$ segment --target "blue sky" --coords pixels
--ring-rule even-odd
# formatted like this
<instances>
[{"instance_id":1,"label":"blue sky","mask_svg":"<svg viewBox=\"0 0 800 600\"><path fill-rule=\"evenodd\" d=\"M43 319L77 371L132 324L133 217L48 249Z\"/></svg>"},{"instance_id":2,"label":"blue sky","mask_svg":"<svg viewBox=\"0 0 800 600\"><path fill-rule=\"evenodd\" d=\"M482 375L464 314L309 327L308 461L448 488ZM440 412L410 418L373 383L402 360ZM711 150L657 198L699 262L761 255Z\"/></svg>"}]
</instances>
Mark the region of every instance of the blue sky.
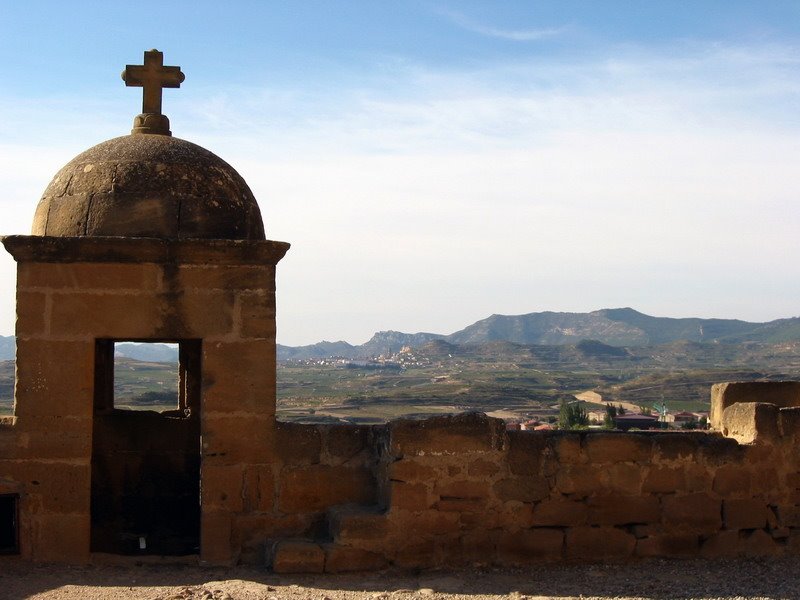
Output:
<instances>
[{"instance_id":1,"label":"blue sky","mask_svg":"<svg viewBox=\"0 0 800 600\"><path fill-rule=\"evenodd\" d=\"M37 200L55 171L80 151L103 140L127 133L142 101L139 90L126 89L118 75L126 63L141 63L143 50L155 47L187 74L181 90L165 90L164 108L175 135L208 147L240 170L259 200L269 238L293 243L278 270L278 342L294 345L341 338L359 344L379 329L449 333L491 313L516 314L541 310L582 311L627 305L659 316L699 316L766 320L800 314L799 213L800 157L800 2L440 2L424 0L401 2L0 2L0 172L2 233L27 233ZM0 335L13 333L13 260L0 258Z\"/></svg>"}]
</instances>

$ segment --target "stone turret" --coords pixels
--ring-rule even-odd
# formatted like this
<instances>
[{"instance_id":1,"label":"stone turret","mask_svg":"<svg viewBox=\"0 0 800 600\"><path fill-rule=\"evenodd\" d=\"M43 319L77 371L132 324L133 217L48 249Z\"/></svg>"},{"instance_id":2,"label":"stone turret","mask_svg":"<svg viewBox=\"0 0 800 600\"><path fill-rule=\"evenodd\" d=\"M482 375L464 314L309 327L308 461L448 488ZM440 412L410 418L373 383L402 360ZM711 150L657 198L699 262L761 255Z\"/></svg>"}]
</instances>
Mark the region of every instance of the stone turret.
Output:
<instances>
[{"instance_id":1,"label":"stone turret","mask_svg":"<svg viewBox=\"0 0 800 600\"><path fill-rule=\"evenodd\" d=\"M290 245L266 240L260 210L252 192L233 167L206 149L171 135L168 118L161 114L161 87L177 87L184 78L178 67L164 67L160 51L145 52L145 66L126 66L125 83L144 86L143 113L135 118L133 133L101 143L78 155L54 176L37 207L30 236L7 236L1 241L17 262L17 374L14 418L0 424L0 492L18 501L18 552L36 560L87 562L91 553L179 555L196 554L207 564L228 564L236 560L242 531L251 528L254 516L272 507L259 502L231 506L226 500L236 490L272 487L275 401L275 267ZM116 405L114 347L120 341L174 343L180 355L177 403L167 412L126 410ZM16 442L3 445L10 435Z\"/></svg>"}]
</instances>

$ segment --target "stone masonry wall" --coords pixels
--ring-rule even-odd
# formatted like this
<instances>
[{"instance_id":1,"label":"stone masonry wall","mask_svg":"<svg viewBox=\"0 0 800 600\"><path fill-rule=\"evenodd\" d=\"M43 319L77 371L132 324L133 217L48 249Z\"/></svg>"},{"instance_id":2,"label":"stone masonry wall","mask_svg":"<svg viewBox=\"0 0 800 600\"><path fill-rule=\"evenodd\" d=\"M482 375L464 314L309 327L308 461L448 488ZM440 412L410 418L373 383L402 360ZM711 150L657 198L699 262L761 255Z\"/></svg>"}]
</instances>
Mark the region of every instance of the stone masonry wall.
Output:
<instances>
[{"instance_id":1,"label":"stone masonry wall","mask_svg":"<svg viewBox=\"0 0 800 600\"><path fill-rule=\"evenodd\" d=\"M1 240L17 261L17 369L14 424L0 423L0 485L20 489L20 546L23 557L44 561L87 562L89 558L91 458L97 340L202 340L202 427L201 560L213 564L228 564L239 555L238 521L260 517L267 507L259 500L245 504L237 513L219 504L227 489L272 489L275 393L275 265L288 248L288 244L266 241L124 239L120 238L42 238L34 236L10 236Z\"/></svg>"},{"instance_id":2,"label":"stone masonry wall","mask_svg":"<svg viewBox=\"0 0 800 600\"><path fill-rule=\"evenodd\" d=\"M489 564L513 565L562 560L597 561L653 556L701 556L768 555L800 551L800 476L793 434L744 445L715 433L505 432L502 421L477 413L440 417L421 421L401 420L371 431L381 449L376 480L378 499L371 507L367 473L351 484L354 505L334 507L343 495L322 500L319 496L283 507L288 510L312 506L326 511L327 531L308 532L303 540L283 541L274 548L273 567L278 572L372 569L392 564L402 567L433 567L442 565ZM295 474L282 478L279 493L300 499L286 487L297 481ZM328 427L324 435L336 437L348 428ZM314 426L292 426L297 431L319 431Z\"/></svg>"}]
</instances>

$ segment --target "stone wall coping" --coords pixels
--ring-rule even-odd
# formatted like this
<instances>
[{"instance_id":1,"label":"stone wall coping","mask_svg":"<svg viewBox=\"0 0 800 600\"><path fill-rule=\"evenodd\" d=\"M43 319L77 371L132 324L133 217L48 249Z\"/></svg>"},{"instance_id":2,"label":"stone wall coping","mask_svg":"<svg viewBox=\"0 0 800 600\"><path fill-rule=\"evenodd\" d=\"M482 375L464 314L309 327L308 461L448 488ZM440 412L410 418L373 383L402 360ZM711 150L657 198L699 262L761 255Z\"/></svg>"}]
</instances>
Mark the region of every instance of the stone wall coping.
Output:
<instances>
[{"instance_id":1,"label":"stone wall coping","mask_svg":"<svg viewBox=\"0 0 800 600\"><path fill-rule=\"evenodd\" d=\"M168 240L156 238L96 237L65 237L10 235L0 237L0 241L17 262L73 263L77 262L120 263L140 263L226 265L274 265L281 260L290 247L290 243L267 240L219 240L197 239Z\"/></svg>"}]
</instances>

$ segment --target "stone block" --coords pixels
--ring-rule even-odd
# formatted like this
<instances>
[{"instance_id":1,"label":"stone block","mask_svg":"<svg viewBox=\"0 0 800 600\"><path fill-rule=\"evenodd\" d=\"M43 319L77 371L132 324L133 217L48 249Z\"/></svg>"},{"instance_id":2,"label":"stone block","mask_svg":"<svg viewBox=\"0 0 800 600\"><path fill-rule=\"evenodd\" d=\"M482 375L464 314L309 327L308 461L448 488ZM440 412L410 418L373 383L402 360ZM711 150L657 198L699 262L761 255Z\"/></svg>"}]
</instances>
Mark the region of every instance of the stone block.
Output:
<instances>
[{"instance_id":1,"label":"stone block","mask_svg":"<svg viewBox=\"0 0 800 600\"><path fill-rule=\"evenodd\" d=\"M329 532L333 539L340 543L351 545L363 540L371 540L387 538L389 529L389 523L385 513L376 509L355 505L346 505L331 508L327 513L328 517Z\"/></svg>"},{"instance_id":2,"label":"stone block","mask_svg":"<svg viewBox=\"0 0 800 600\"><path fill-rule=\"evenodd\" d=\"M650 437L643 435L628 433L592 433L586 437L584 446L590 462L602 464L624 462L649 462L652 458L652 445Z\"/></svg>"},{"instance_id":3,"label":"stone block","mask_svg":"<svg viewBox=\"0 0 800 600\"><path fill-rule=\"evenodd\" d=\"M394 519L396 528L402 536L405 532L415 532L424 537L449 535L457 535L464 518L468 513L459 515L455 512L443 512L435 510L426 510L418 513L412 513L408 511L398 514L398 518ZM485 513L481 513L479 518L483 518Z\"/></svg>"},{"instance_id":4,"label":"stone block","mask_svg":"<svg viewBox=\"0 0 800 600\"><path fill-rule=\"evenodd\" d=\"M778 426L779 409L775 405L762 402L750 402L744 403L740 402L729 406L722 412L721 426L723 435L734 439L741 444L749 444L759 442L773 442L780 438L779 425Z\"/></svg>"},{"instance_id":5,"label":"stone block","mask_svg":"<svg viewBox=\"0 0 800 600\"><path fill-rule=\"evenodd\" d=\"M688 433L673 433L659 434L654 437L653 441L656 458L663 460L670 461L683 460L695 458L698 454L699 448L705 433L698 434Z\"/></svg>"},{"instance_id":6,"label":"stone block","mask_svg":"<svg viewBox=\"0 0 800 600\"><path fill-rule=\"evenodd\" d=\"M720 434L711 433L706 435L701 448L700 462L710 467L716 467L733 464L740 464L745 460L747 452L747 447L742 445L734 439L724 437Z\"/></svg>"},{"instance_id":7,"label":"stone block","mask_svg":"<svg viewBox=\"0 0 800 600\"><path fill-rule=\"evenodd\" d=\"M699 553L700 549L700 539L698 535L694 534L661 534L637 540L635 552L637 556L646 557L674 557L693 556Z\"/></svg>"},{"instance_id":8,"label":"stone block","mask_svg":"<svg viewBox=\"0 0 800 600\"><path fill-rule=\"evenodd\" d=\"M207 342L203 344L203 409L208 412L243 412L256 413L272 417L275 413L275 351L274 344L261 340L253 340L245 342ZM242 377L241 373L247 373L247 377Z\"/></svg>"},{"instance_id":9,"label":"stone block","mask_svg":"<svg viewBox=\"0 0 800 600\"><path fill-rule=\"evenodd\" d=\"M359 455L363 451L368 448L371 430L370 426L350 425L337 425L339 424L326 427L325 445L328 455L337 459L348 460Z\"/></svg>"},{"instance_id":10,"label":"stone block","mask_svg":"<svg viewBox=\"0 0 800 600\"><path fill-rule=\"evenodd\" d=\"M274 292L275 267L270 265L243 265L181 264L178 269L177 280L179 287L184 289L251 290Z\"/></svg>"},{"instance_id":11,"label":"stone block","mask_svg":"<svg viewBox=\"0 0 800 600\"><path fill-rule=\"evenodd\" d=\"M390 422L387 427L390 441L390 453L396 456L435 454L462 454L472 452L488 452L502 450L505 445L506 435L504 422L500 419L491 418L482 413L464 413L456 415L444 415L422 420L402 419Z\"/></svg>"},{"instance_id":12,"label":"stone block","mask_svg":"<svg viewBox=\"0 0 800 600\"><path fill-rule=\"evenodd\" d=\"M471 566L492 564L496 555L496 540L498 532L490 531L477 530L464 532L460 540L460 557L461 565Z\"/></svg>"},{"instance_id":13,"label":"stone block","mask_svg":"<svg viewBox=\"0 0 800 600\"><path fill-rule=\"evenodd\" d=\"M632 555L636 545L636 538L622 530L612 527L575 527L567 530L565 540L565 556L570 559L575 559L591 561L601 561L609 559L619 559L626 558Z\"/></svg>"},{"instance_id":14,"label":"stone block","mask_svg":"<svg viewBox=\"0 0 800 600\"><path fill-rule=\"evenodd\" d=\"M686 490L692 492L699 492L710 491L713 479L713 474L712 470L700 464L691 463L684 466L686 486Z\"/></svg>"},{"instance_id":15,"label":"stone block","mask_svg":"<svg viewBox=\"0 0 800 600\"><path fill-rule=\"evenodd\" d=\"M724 524L726 529L760 529L766 527L767 523L767 507L763 501L747 498L749 499L727 499L723 501L722 507Z\"/></svg>"},{"instance_id":16,"label":"stone block","mask_svg":"<svg viewBox=\"0 0 800 600\"><path fill-rule=\"evenodd\" d=\"M17 458L47 460L88 460L92 451L92 418L67 418L37 415L36 417L27 417L22 419L17 435L8 438L14 445L13 453ZM12 455L2 451L4 444L0 440L0 456L10 457Z\"/></svg>"},{"instance_id":17,"label":"stone block","mask_svg":"<svg viewBox=\"0 0 800 600\"><path fill-rule=\"evenodd\" d=\"M660 521L660 506L657 496L636 496L605 495L590 497L587 502L588 506L588 525L625 525L654 523Z\"/></svg>"},{"instance_id":18,"label":"stone block","mask_svg":"<svg viewBox=\"0 0 800 600\"><path fill-rule=\"evenodd\" d=\"M494 484L493 489L498 498L501 502L512 501L535 502L543 499L550 495L550 487L546 478L535 476L521 476L517 477L509 477L499 480Z\"/></svg>"},{"instance_id":19,"label":"stone block","mask_svg":"<svg viewBox=\"0 0 800 600\"><path fill-rule=\"evenodd\" d=\"M547 499L535 505L533 509L533 525L540 526L548 526L571 527L585 524L588 516L588 509L586 503L559 498L554 499Z\"/></svg>"},{"instance_id":20,"label":"stone block","mask_svg":"<svg viewBox=\"0 0 800 600\"><path fill-rule=\"evenodd\" d=\"M528 431L509 431L508 436L508 446L507 461L511 473L516 475L535 476L540 473L540 467L543 455L548 447L547 439L543 433Z\"/></svg>"},{"instance_id":21,"label":"stone block","mask_svg":"<svg viewBox=\"0 0 800 600\"><path fill-rule=\"evenodd\" d=\"M36 504L35 512L64 514L69 513L88 513L90 509L90 498L91 472L88 462L81 464L48 460L31 460L17 463L19 481L24 481L27 494L41 498Z\"/></svg>"},{"instance_id":22,"label":"stone block","mask_svg":"<svg viewBox=\"0 0 800 600\"><path fill-rule=\"evenodd\" d=\"M22 291L18 290L16 296L16 313L17 317L16 326L17 335L22 338L33 335L41 335L45 333L47 325L49 322L48 299L47 295L42 292L38 292Z\"/></svg>"},{"instance_id":23,"label":"stone block","mask_svg":"<svg viewBox=\"0 0 800 600\"><path fill-rule=\"evenodd\" d=\"M220 566L228 566L234 561L233 548L233 538L232 517L229 513L204 510L201 516L201 564Z\"/></svg>"},{"instance_id":24,"label":"stone block","mask_svg":"<svg viewBox=\"0 0 800 600\"><path fill-rule=\"evenodd\" d=\"M479 458L470 463L467 470L468 475L472 477L481 477L490 478L497 474L500 470L500 467L497 462Z\"/></svg>"},{"instance_id":25,"label":"stone block","mask_svg":"<svg viewBox=\"0 0 800 600\"><path fill-rule=\"evenodd\" d=\"M779 496L781 490L780 483L780 478L776 469L771 467L765 468L756 468L751 474L751 490L756 491L763 494L766 498L775 499Z\"/></svg>"},{"instance_id":26,"label":"stone block","mask_svg":"<svg viewBox=\"0 0 800 600\"><path fill-rule=\"evenodd\" d=\"M708 558L725 558L739 556L742 552L739 531L727 530L721 531L711 535L701 543L701 556Z\"/></svg>"},{"instance_id":27,"label":"stone block","mask_svg":"<svg viewBox=\"0 0 800 600\"><path fill-rule=\"evenodd\" d=\"M45 417L76 417L90 419L93 413L94 374L94 340L74 342L63 342L29 339L17 339L15 415L23 421ZM61 360L65 356L70 356L70 361Z\"/></svg>"},{"instance_id":28,"label":"stone block","mask_svg":"<svg viewBox=\"0 0 800 600\"><path fill-rule=\"evenodd\" d=\"M769 532L774 539L779 540L783 540L788 539L791 535L791 530L788 528L776 528L778 529L773 529Z\"/></svg>"},{"instance_id":29,"label":"stone block","mask_svg":"<svg viewBox=\"0 0 800 600\"><path fill-rule=\"evenodd\" d=\"M434 541L427 539L421 539L415 536L408 539L399 541L393 553L393 561L394 565L402 569L421 569L428 568L435 563L435 550Z\"/></svg>"},{"instance_id":30,"label":"stone block","mask_svg":"<svg viewBox=\"0 0 800 600\"><path fill-rule=\"evenodd\" d=\"M390 480L401 482L419 482L434 481L438 479L437 471L434 468L419 461L407 459L402 459L391 463L388 467L388 476Z\"/></svg>"},{"instance_id":31,"label":"stone block","mask_svg":"<svg viewBox=\"0 0 800 600\"><path fill-rule=\"evenodd\" d=\"M497 562L503 565L523 565L550 560L554 561L561 559L564 543L564 534L561 529L536 527L532 529L518 531L513 533L507 531L501 532L497 540Z\"/></svg>"},{"instance_id":32,"label":"stone block","mask_svg":"<svg viewBox=\"0 0 800 600\"><path fill-rule=\"evenodd\" d=\"M272 512L274 505L274 497L275 477L272 465L247 465L244 470L243 510L247 512Z\"/></svg>"},{"instance_id":33,"label":"stone block","mask_svg":"<svg viewBox=\"0 0 800 600\"><path fill-rule=\"evenodd\" d=\"M788 437L795 437L800 435L800 407L792 407L788 408L779 408L779 428L781 436Z\"/></svg>"},{"instance_id":34,"label":"stone block","mask_svg":"<svg viewBox=\"0 0 800 600\"><path fill-rule=\"evenodd\" d=\"M609 489L627 495L635 495L641 492L643 473L644 468L641 465L629 463L619 463L610 465L607 469Z\"/></svg>"},{"instance_id":35,"label":"stone block","mask_svg":"<svg viewBox=\"0 0 800 600\"><path fill-rule=\"evenodd\" d=\"M788 381L781 382L735 382L721 383L713 385L711 391L710 423L711 427L717 430L723 430L722 422L724 410L737 403L770 403L780 408L800 406L800 382Z\"/></svg>"},{"instance_id":36,"label":"stone block","mask_svg":"<svg viewBox=\"0 0 800 600\"><path fill-rule=\"evenodd\" d=\"M245 463L269 463L274 447L274 420L259 414L239 413L224 414L219 412L212 414L206 412L202 424L202 450L204 463L222 465Z\"/></svg>"},{"instance_id":37,"label":"stone block","mask_svg":"<svg viewBox=\"0 0 800 600\"><path fill-rule=\"evenodd\" d=\"M284 463L290 465L311 465L320 463L322 444L321 430L317 425L283 422L278 421L275 427L275 444L276 456Z\"/></svg>"},{"instance_id":38,"label":"stone block","mask_svg":"<svg viewBox=\"0 0 800 600\"><path fill-rule=\"evenodd\" d=\"M736 465L724 465L719 467L714 475L713 483L712 487L713 491L723 496L749 495L751 487L751 480L750 473L745 467Z\"/></svg>"},{"instance_id":39,"label":"stone block","mask_svg":"<svg viewBox=\"0 0 800 600\"><path fill-rule=\"evenodd\" d=\"M696 493L680 496L666 496L662 498L663 520L665 524L679 531L715 532L722 527L721 512L721 501L707 494L701 493Z\"/></svg>"},{"instance_id":40,"label":"stone block","mask_svg":"<svg viewBox=\"0 0 800 600\"><path fill-rule=\"evenodd\" d=\"M72 564L85 564L89 562L89 546L90 518L88 512L84 513L62 514L53 513L37 515L33 520L33 547L32 558L38 562L56 562Z\"/></svg>"},{"instance_id":41,"label":"stone block","mask_svg":"<svg viewBox=\"0 0 800 600\"><path fill-rule=\"evenodd\" d=\"M376 553L361 549L331 544L327 544L323 547L325 554L325 564L324 568L325 572L330 573L356 572L363 571L374 571L384 569L388 564L387 559L381 554Z\"/></svg>"},{"instance_id":42,"label":"stone block","mask_svg":"<svg viewBox=\"0 0 800 600\"><path fill-rule=\"evenodd\" d=\"M505 530L514 531L521 529L528 529L534 525L533 518L533 512L531 504L517 501L510 501L504 503L502 507L497 514L497 525ZM486 528L491 528L486 519L482 520L476 519L476 525L482 525ZM462 521L465 526L469 524Z\"/></svg>"},{"instance_id":43,"label":"stone block","mask_svg":"<svg viewBox=\"0 0 800 600\"><path fill-rule=\"evenodd\" d=\"M574 433L565 433L559 432L559 434L550 438L552 446L554 450L555 456L559 464L576 464L587 462L587 457L582 450L581 435Z\"/></svg>"},{"instance_id":44,"label":"stone block","mask_svg":"<svg viewBox=\"0 0 800 600\"><path fill-rule=\"evenodd\" d=\"M158 265L151 263L72 262L57 263L31 262L19 263L17 284L19 290L42 289L68 291L96 291L145 290L154 291L159 289L160 271Z\"/></svg>"},{"instance_id":45,"label":"stone block","mask_svg":"<svg viewBox=\"0 0 800 600\"><path fill-rule=\"evenodd\" d=\"M272 568L273 572L281 574L306 573L323 573L325 569L326 552L320 545L312 542L299 540L285 540L277 543L273 553Z\"/></svg>"},{"instance_id":46,"label":"stone block","mask_svg":"<svg viewBox=\"0 0 800 600\"><path fill-rule=\"evenodd\" d=\"M233 292L227 291L183 290L179 288L174 294L166 294L165 298L171 308L159 330L161 337L206 338L217 336L223 336L233 332L235 297Z\"/></svg>"},{"instance_id":47,"label":"stone block","mask_svg":"<svg viewBox=\"0 0 800 600\"><path fill-rule=\"evenodd\" d=\"M389 487L389 505L393 511L397 509L401 510L418 511L425 510L432 505L427 485L420 483L412 483L398 482L392 481Z\"/></svg>"},{"instance_id":48,"label":"stone block","mask_svg":"<svg viewBox=\"0 0 800 600\"><path fill-rule=\"evenodd\" d=\"M685 473L683 469L679 467L651 467L644 480L642 487L642 492L665 493L672 493L686 490L685 477Z\"/></svg>"},{"instance_id":49,"label":"stone block","mask_svg":"<svg viewBox=\"0 0 800 600\"><path fill-rule=\"evenodd\" d=\"M241 512L243 508L244 467L240 465L230 465L220 466L203 464L201 478L201 501L204 509L234 512Z\"/></svg>"},{"instance_id":50,"label":"stone block","mask_svg":"<svg viewBox=\"0 0 800 600\"><path fill-rule=\"evenodd\" d=\"M592 493L596 493L604 489L600 476L601 470L594 466L586 465L565 465L560 468L556 474L556 489L563 494L569 494L579 496L585 496Z\"/></svg>"},{"instance_id":51,"label":"stone block","mask_svg":"<svg viewBox=\"0 0 800 600\"><path fill-rule=\"evenodd\" d=\"M743 552L746 556L760 557L767 556L776 556L782 553L782 546L768 533L760 528L750 532L743 532L743 536L741 539L741 545Z\"/></svg>"},{"instance_id":52,"label":"stone block","mask_svg":"<svg viewBox=\"0 0 800 600\"><path fill-rule=\"evenodd\" d=\"M176 332L172 336L160 329L170 312L166 304L154 293L121 292L117 293L85 292L65 293L57 292L52 294L50 333L54 336L84 336L88 338L106 338L127 339L169 337L185 337Z\"/></svg>"},{"instance_id":53,"label":"stone block","mask_svg":"<svg viewBox=\"0 0 800 600\"><path fill-rule=\"evenodd\" d=\"M434 504L438 511L465 513L476 512L483 512L487 504L486 498L469 498L447 497L442 497Z\"/></svg>"},{"instance_id":54,"label":"stone block","mask_svg":"<svg viewBox=\"0 0 800 600\"><path fill-rule=\"evenodd\" d=\"M365 468L352 468L337 466L316 465L316 466L293 468L285 468L281 474L278 506L281 511L289 513L317 512L339 504L369 504L375 501L376 485L372 474Z\"/></svg>"},{"instance_id":55,"label":"stone block","mask_svg":"<svg viewBox=\"0 0 800 600\"><path fill-rule=\"evenodd\" d=\"M253 338L274 340L276 335L275 296L272 292L240 292L238 296L239 310L238 333L243 338Z\"/></svg>"},{"instance_id":56,"label":"stone block","mask_svg":"<svg viewBox=\"0 0 800 600\"><path fill-rule=\"evenodd\" d=\"M433 492L443 499L484 499L490 496L489 485L486 481L463 480L458 480L444 483L436 481Z\"/></svg>"},{"instance_id":57,"label":"stone block","mask_svg":"<svg viewBox=\"0 0 800 600\"><path fill-rule=\"evenodd\" d=\"M800 528L800 507L793 504L781 504L776 507L778 521L781 526L793 528Z\"/></svg>"}]
</instances>

